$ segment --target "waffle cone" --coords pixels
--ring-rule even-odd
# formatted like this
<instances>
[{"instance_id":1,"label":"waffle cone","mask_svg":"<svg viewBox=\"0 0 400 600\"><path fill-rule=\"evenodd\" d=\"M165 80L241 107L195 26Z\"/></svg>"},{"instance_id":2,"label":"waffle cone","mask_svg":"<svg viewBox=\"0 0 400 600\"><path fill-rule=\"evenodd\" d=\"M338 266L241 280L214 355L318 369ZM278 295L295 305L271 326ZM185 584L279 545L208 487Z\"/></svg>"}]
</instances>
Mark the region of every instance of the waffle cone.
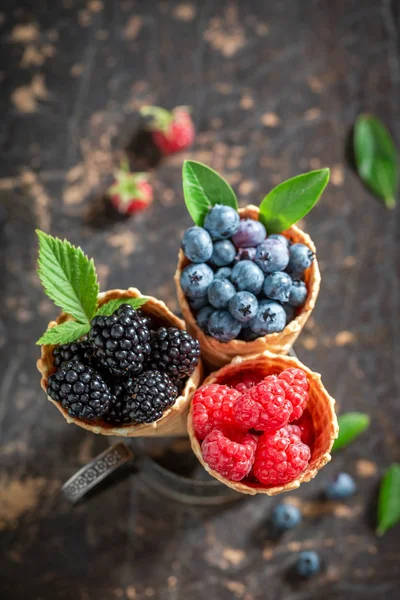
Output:
<instances>
[{"instance_id":1,"label":"waffle cone","mask_svg":"<svg viewBox=\"0 0 400 600\"><path fill-rule=\"evenodd\" d=\"M285 354L291 349L315 306L319 291L321 277L316 257L312 264L305 274L305 280L309 293L304 306L300 308L298 314L294 320L288 324L282 332L270 334L250 342L239 340L233 340L227 343L223 343L208 335L197 325L196 319L180 286L180 279L182 271L190 262L184 255L182 250L179 251L178 264L175 277L178 299L183 317L187 329L191 335L199 340L201 346L203 362L211 369L215 369L227 364L235 357L261 354L266 350L279 354ZM295 225L283 233L295 243L305 243L315 254L315 247L310 237ZM256 206L251 205L238 210L241 218L250 218L258 220L259 210Z\"/></svg>"},{"instance_id":2,"label":"waffle cone","mask_svg":"<svg viewBox=\"0 0 400 600\"><path fill-rule=\"evenodd\" d=\"M259 483L232 482L210 468L203 460L200 444L194 432L192 420L192 410L190 410L188 418L188 431L193 451L207 472L222 483L241 493L253 495L260 493L272 496L298 488L301 483L308 482L314 478L322 467L330 461L330 451L338 433L338 425L334 407L335 401L328 393L322 384L321 377L318 373L314 373L294 357L273 354L266 350L263 354L256 356L237 357L228 365L208 376L202 385L214 383L224 383L232 377L247 372L261 372L265 376L278 373L287 368L299 368L306 372L310 387L307 407L312 417L315 437L310 462L306 469L293 481L289 483L272 487L266 487Z\"/></svg>"},{"instance_id":3,"label":"waffle cone","mask_svg":"<svg viewBox=\"0 0 400 600\"><path fill-rule=\"evenodd\" d=\"M168 409L158 421L148 424L129 425L122 427L116 427L106 424L93 424L86 421L71 417L63 407L48 396L48 400L53 403L62 414L68 423L73 423L87 430L97 434L126 437L151 436L174 436L187 435L187 416L191 398L202 380L203 372L201 360L198 365L186 383L185 387L173 406ZM172 326L184 329L184 322L174 315L162 301L149 297L148 301L140 308L143 312L153 316L160 321ZM48 377L56 370L53 364L53 345L42 345L41 350L41 357L37 362L37 367L41 375L41 386L47 395ZM111 300L121 298L133 298L140 297L141 293L135 288L129 288L125 290L114 289L99 295L99 305L104 304ZM70 319L67 314L61 313L57 319L49 323L48 327L51 328Z\"/></svg>"}]
</instances>

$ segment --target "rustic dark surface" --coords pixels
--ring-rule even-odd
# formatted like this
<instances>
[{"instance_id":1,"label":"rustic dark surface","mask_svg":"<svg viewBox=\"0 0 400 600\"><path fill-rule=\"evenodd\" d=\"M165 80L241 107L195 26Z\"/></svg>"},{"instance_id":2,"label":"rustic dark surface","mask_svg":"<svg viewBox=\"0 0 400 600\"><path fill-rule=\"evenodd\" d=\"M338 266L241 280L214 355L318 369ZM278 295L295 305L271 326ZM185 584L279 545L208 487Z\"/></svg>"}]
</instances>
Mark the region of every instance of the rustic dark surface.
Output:
<instances>
[{"instance_id":1,"label":"rustic dark surface","mask_svg":"<svg viewBox=\"0 0 400 600\"><path fill-rule=\"evenodd\" d=\"M358 112L369 109L383 118L400 145L399 112L400 71L398 3L382 0L246 2L98 1L34 2L3 0L1 7L1 168L0 190L2 313L0 332L2 374L0 408L1 455L0 520L2 547L0 597L5 600L94 599L279 599L397 598L400 584L399 528L378 539L374 535L377 484L384 469L400 456L399 427L400 372L399 367L399 211L388 213L362 186L346 160L347 138ZM322 374L326 386L343 410L361 410L371 414L371 429L361 440L339 454L316 480L291 496L304 508L303 524L278 542L269 541L267 519L275 500L259 497L216 510L188 507L156 497L134 475L77 508L70 508L58 495L61 483L105 446L106 441L65 423L40 390L35 361L39 353L34 343L57 312L44 295L35 273L36 247L35 226L80 244L96 261L103 289L133 285L177 307L172 279L180 234L191 223L183 205L180 177L182 154L160 163L153 173L157 199L149 212L128 221L103 218L100 200L122 148L136 148L132 140L139 124L137 109L146 102L169 106L191 104L198 131L196 145L185 155L205 162L227 175L242 201L257 203L274 184L300 172L326 165L332 168L331 185L304 224L317 244L323 277L319 302L296 348L301 360ZM347 503L328 505L318 499L325 480L342 468L356 476L360 492ZM324 560L324 572L310 583L296 582L289 574L297 550L316 547Z\"/></svg>"}]
</instances>

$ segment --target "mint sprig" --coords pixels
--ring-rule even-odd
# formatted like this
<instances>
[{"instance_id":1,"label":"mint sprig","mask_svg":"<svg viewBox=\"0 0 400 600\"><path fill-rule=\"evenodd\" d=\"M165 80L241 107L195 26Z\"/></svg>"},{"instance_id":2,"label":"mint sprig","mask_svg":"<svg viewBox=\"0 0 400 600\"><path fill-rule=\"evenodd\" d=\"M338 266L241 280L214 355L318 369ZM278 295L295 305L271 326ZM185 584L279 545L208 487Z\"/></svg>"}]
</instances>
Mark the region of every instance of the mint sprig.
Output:
<instances>
[{"instance_id":1,"label":"mint sprig","mask_svg":"<svg viewBox=\"0 0 400 600\"><path fill-rule=\"evenodd\" d=\"M275 233L280 233L284 231L301 219L310 211L317 202L329 181L330 173L329 168L318 170L302 174L283 182L270 191L261 203L260 208L259 220L264 224L267 230L268 234Z\"/></svg>"},{"instance_id":2,"label":"mint sprig","mask_svg":"<svg viewBox=\"0 0 400 600\"><path fill-rule=\"evenodd\" d=\"M114 313L117 308L123 304L127 304L136 309L142 306L148 301L148 297L140 297L138 298L121 298L112 300L107 303L100 306L97 312L96 311L96 316L100 315L103 316L109 316Z\"/></svg>"},{"instance_id":3,"label":"mint sprig","mask_svg":"<svg viewBox=\"0 0 400 600\"><path fill-rule=\"evenodd\" d=\"M358 412L348 412L338 417L339 431L338 438L336 439L332 448L332 452L334 452L349 444L365 431L369 427L370 421L370 417L366 414Z\"/></svg>"},{"instance_id":4,"label":"mint sprig","mask_svg":"<svg viewBox=\"0 0 400 600\"><path fill-rule=\"evenodd\" d=\"M66 313L76 320L71 320L47 330L36 343L53 345L69 343L80 338L89 332L91 319L97 315L110 316L121 304L128 304L137 309L148 301L147 297L133 298L120 298L112 300L98 308L99 285L93 259L89 259L84 253L80 247L73 246L69 241L56 238L37 229L39 245L38 273L46 293L51 300Z\"/></svg>"},{"instance_id":5,"label":"mint sprig","mask_svg":"<svg viewBox=\"0 0 400 600\"><path fill-rule=\"evenodd\" d=\"M377 535L383 535L388 529L392 527L400 521L400 464L392 464L386 472L382 480L380 487L378 507L378 522Z\"/></svg>"},{"instance_id":6,"label":"mint sprig","mask_svg":"<svg viewBox=\"0 0 400 600\"><path fill-rule=\"evenodd\" d=\"M99 287L93 259L89 260L80 247L75 247L66 240L61 240L37 229L39 241L38 275L49 298L65 312L71 315L80 323L88 323L94 315L96 309Z\"/></svg>"},{"instance_id":7,"label":"mint sprig","mask_svg":"<svg viewBox=\"0 0 400 600\"><path fill-rule=\"evenodd\" d=\"M196 224L202 226L206 215L210 208L216 204L220 204L230 206L235 209L239 208L236 196L230 185L215 171L209 167L199 162L186 160L184 161L182 173L183 179L183 189L185 202L189 213Z\"/></svg>"},{"instance_id":8,"label":"mint sprig","mask_svg":"<svg viewBox=\"0 0 400 600\"><path fill-rule=\"evenodd\" d=\"M68 321L49 329L48 329L36 343L39 345L46 344L53 345L70 343L78 339L87 334L90 328L90 323L80 323L76 321Z\"/></svg>"},{"instance_id":9,"label":"mint sprig","mask_svg":"<svg viewBox=\"0 0 400 600\"><path fill-rule=\"evenodd\" d=\"M378 196L383 199L387 209L395 208L399 176L398 171L398 154L393 139L383 123L377 117L367 114L361 114L356 121L354 129L354 152L358 174L364 183Z\"/></svg>"}]
</instances>

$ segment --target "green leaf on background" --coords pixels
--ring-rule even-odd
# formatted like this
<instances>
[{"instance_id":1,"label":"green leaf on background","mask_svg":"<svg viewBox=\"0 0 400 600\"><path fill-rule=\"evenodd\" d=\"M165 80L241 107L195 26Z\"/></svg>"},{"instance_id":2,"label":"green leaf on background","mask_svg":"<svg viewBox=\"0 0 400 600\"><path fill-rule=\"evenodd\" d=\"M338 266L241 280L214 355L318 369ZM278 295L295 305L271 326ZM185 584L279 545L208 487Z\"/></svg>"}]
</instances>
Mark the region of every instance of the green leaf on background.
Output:
<instances>
[{"instance_id":1,"label":"green leaf on background","mask_svg":"<svg viewBox=\"0 0 400 600\"><path fill-rule=\"evenodd\" d=\"M39 240L38 274L47 295L56 305L82 323L86 323L90 321L94 314L97 302L99 287L93 259L89 260L80 247L73 246L66 240L61 240L36 229Z\"/></svg>"},{"instance_id":2,"label":"green leaf on background","mask_svg":"<svg viewBox=\"0 0 400 600\"><path fill-rule=\"evenodd\" d=\"M382 535L397 523L400 522L400 464L393 464L386 472L382 480L379 493L378 514L378 523L377 534Z\"/></svg>"},{"instance_id":3,"label":"green leaf on background","mask_svg":"<svg viewBox=\"0 0 400 600\"><path fill-rule=\"evenodd\" d=\"M121 298L112 300L105 304L100 307L96 313L96 316L100 315L103 316L109 316L114 313L117 308L123 304L127 304L131 306L136 309L143 305L148 301L148 297L143 297L135 298L129 297L131 298Z\"/></svg>"},{"instance_id":4,"label":"green leaf on background","mask_svg":"<svg viewBox=\"0 0 400 600\"><path fill-rule=\"evenodd\" d=\"M384 200L386 208L391 209L395 207L398 182L398 158L396 149L390 134L380 120L372 115L362 114L357 118L354 129L354 152L358 174L363 181L375 194Z\"/></svg>"},{"instance_id":5,"label":"green leaf on background","mask_svg":"<svg viewBox=\"0 0 400 600\"><path fill-rule=\"evenodd\" d=\"M199 162L186 160L183 164L183 189L186 206L195 224L202 226L206 215L210 207L216 204L226 205L236 209L238 208L237 199L234 192L231 187L217 172L205 165Z\"/></svg>"},{"instance_id":6,"label":"green leaf on background","mask_svg":"<svg viewBox=\"0 0 400 600\"><path fill-rule=\"evenodd\" d=\"M330 174L330 170L327 168L299 175L281 183L268 193L266 197L261 201L259 219L266 227L268 234L277 233L284 231L301 219L310 211L319 199L329 180Z\"/></svg>"},{"instance_id":7,"label":"green leaf on background","mask_svg":"<svg viewBox=\"0 0 400 600\"><path fill-rule=\"evenodd\" d=\"M333 445L332 452L334 452L348 445L369 427L370 422L370 418L367 414L356 412L348 412L338 417L339 429L339 434Z\"/></svg>"},{"instance_id":8,"label":"green leaf on background","mask_svg":"<svg viewBox=\"0 0 400 600\"><path fill-rule=\"evenodd\" d=\"M40 339L36 342L38 345L47 344L53 345L69 343L75 341L80 338L88 332L90 328L89 322L85 323L79 323L75 321L68 321L64 323L47 330Z\"/></svg>"}]
</instances>

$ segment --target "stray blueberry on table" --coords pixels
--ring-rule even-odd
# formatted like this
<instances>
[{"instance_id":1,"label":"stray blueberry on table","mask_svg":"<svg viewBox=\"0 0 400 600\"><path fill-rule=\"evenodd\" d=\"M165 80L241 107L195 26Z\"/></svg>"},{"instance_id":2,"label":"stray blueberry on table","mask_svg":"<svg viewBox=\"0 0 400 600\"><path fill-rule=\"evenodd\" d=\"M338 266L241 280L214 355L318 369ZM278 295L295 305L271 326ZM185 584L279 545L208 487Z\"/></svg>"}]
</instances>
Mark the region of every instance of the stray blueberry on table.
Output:
<instances>
[{"instance_id":1,"label":"stray blueberry on table","mask_svg":"<svg viewBox=\"0 0 400 600\"><path fill-rule=\"evenodd\" d=\"M288 530L296 526L301 522L302 516L300 510L292 504L280 503L274 509L272 515L272 523L277 530L283 531Z\"/></svg>"},{"instance_id":2,"label":"stray blueberry on table","mask_svg":"<svg viewBox=\"0 0 400 600\"><path fill-rule=\"evenodd\" d=\"M339 500L348 498L352 496L356 491L356 485L354 479L348 474L344 472L340 472L332 481L327 484L325 491L325 495L327 499L332 500Z\"/></svg>"},{"instance_id":3,"label":"stray blueberry on table","mask_svg":"<svg viewBox=\"0 0 400 600\"><path fill-rule=\"evenodd\" d=\"M304 551L299 553L296 564L296 571L298 575L302 577L307 578L311 577L320 571L320 559L318 554L314 551Z\"/></svg>"}]
</instances>

